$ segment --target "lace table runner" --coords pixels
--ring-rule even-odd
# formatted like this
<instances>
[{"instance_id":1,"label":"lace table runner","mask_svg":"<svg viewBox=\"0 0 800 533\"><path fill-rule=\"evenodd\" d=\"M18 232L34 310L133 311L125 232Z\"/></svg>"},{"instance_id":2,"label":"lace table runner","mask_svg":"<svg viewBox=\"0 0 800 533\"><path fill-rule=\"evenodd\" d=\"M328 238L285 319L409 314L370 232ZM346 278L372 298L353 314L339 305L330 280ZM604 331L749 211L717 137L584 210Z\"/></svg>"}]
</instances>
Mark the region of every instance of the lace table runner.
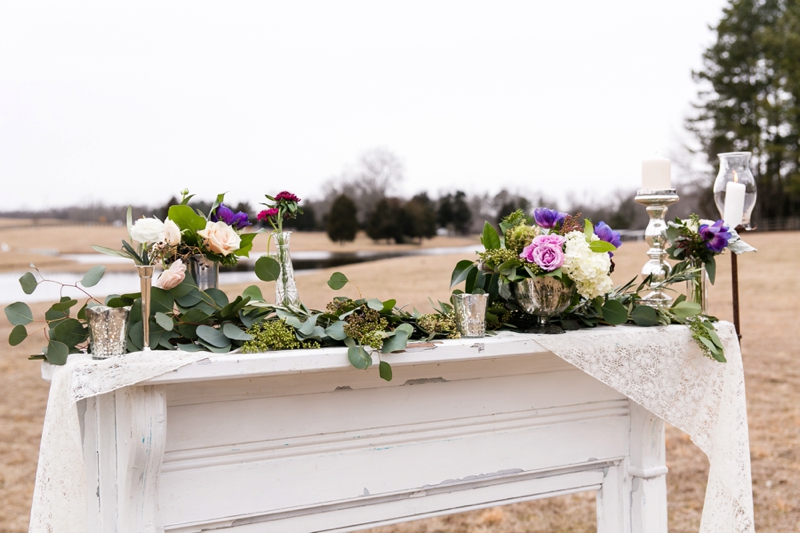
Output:
<instances>
[{"instance_id":1,"label":"lace table runner","mask_svg":"<svg viewBox=\"0 0 800 533\"><path fill-rule=\"evenodd\" d=\"M748 432L742 359L733 325L720 322L718 329L728 362L720 364L703 356L687 328L682 326L643 328L628 326L588 329L553 336L537 335L535 341L558 356L635 401L676 427L686 432L709 458L710 469L700 533L754 532ZM93 361L87 356L71 357L68 363L56 371L51 387L42 437L29 532L84 533L87 529L85 478L80 428L75 402L147 380L209 356L209 353L159 352L127 354L104 361Z\"/></svg>"}]
</instances>

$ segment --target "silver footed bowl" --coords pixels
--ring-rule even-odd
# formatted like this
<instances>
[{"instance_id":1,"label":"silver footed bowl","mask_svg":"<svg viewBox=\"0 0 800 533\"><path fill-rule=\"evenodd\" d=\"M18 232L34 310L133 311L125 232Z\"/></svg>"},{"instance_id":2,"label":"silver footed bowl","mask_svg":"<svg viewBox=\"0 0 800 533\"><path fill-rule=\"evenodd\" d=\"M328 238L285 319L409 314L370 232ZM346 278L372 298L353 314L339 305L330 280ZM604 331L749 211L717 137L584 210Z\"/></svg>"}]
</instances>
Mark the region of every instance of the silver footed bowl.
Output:
<instances>
[{"instance_id":1,"label":"silver footed bowl","mask_svg":"<svg viewBox=\"0 0 800 533\"><path fill-rule=\"evenodd\" d=\"M559 279L548 276L531 277L515 283L514 290L517 302L524 311L539 318L537 326L528 331L536 333L563 333L562 329L548 324L549 318L564 312L569 307L576 290L575 284L568 286Z\"/></svg>"}]
</instances>

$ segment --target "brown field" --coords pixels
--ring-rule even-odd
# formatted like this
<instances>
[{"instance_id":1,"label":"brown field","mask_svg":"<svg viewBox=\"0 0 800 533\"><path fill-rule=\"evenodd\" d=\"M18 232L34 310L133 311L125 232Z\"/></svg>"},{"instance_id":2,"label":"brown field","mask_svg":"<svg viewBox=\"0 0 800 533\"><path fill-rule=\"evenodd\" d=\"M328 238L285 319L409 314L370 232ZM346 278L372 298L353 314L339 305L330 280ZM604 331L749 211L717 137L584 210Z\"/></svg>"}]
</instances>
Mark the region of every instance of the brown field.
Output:
<instances>
[{"instance_id":1,"label":"brown field","mask_svg":"<svg viewBox=\"0 0 800 533\"><path fill-rule=\"evenodd\" d=\"M795 309L800 299L800 233L750 234L746 239L761 251L740 258L743 354L746 373L756 525L759 532L787 533L800 531L800 335L800 321ZM10 327L4 316L0 320L0 506L0 533L26 532L48 385L39 378L39 365L24 358L40 346L33 340L11 348L6 341ZM375 529L374 533L457 533L585 532L594 531L594 494L581 494L524 503ZM396 299L422 310L428 309L427 298L447 299L450 269L466 254L396 259L339 268L357 285L364 296ZM694 532L698 531L708 467L707 460L682 432L668 427L667 446L670 532ZM64 228L60 237L49 240L49 232L34 230L12 231L0 229L0 243L23 247L26 242L37 242L37 248L56 247L65 251L86 251L86 244L114 243L120 228ZM336 294L325 285L331 270L300 275L297 280L302 299L311 307L321 307ZM717 284L711 289L709 312L730 321L730 270L727 256L720 258ZM615 257L617 265L615 280L618 284L635 275L645 260L644 243L627 243ZM314 241L297 238L292 249L340 249L319 234ZM477 240L449 239L430 242L426 246L464 245ZM264 295L272 295L272 284L263 284ZM363 239L354 247L375 248ZM347 286L342 293L356 295L355 287ZM230 292L239 292L243 287L225 287ZM42 304L34 308L41 313L47 307Z\"/></svg>"}]
</instances>

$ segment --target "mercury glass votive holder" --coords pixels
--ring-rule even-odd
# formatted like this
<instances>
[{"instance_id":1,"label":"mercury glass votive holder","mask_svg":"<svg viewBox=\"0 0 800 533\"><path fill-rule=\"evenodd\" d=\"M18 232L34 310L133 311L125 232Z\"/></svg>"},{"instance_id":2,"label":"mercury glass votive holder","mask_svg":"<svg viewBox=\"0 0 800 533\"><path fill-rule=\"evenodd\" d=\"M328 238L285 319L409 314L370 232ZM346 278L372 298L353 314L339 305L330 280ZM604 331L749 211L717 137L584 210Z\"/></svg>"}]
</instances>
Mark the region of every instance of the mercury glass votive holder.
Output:
<instances>
[{"instance_id":1,"label":"mercury glass votive holder","mask_svg":"<svg viewBox=\"0 0 800 533\"><path fill-rule=\"evenodd\" d=\"M109 357L124 354L127 350L127 339L130 322L130 306L119 307L95 306L86 308L85 312L89 328L89 349L93 359L105 359Z\"/></svg>"},{"instance_id":2,"label":"mercury glass votive holder","mask_svg":"<svg viewBox=\"0 0 800 533\"><path fill-rule=\"evenodd\" d=\"M462 338L480 338L485 336L485 322L486 310L488 299L488 294L469 294L464 293L453 295L453 299L455 318L457 328Z\"/></svg>"}]
</instances>

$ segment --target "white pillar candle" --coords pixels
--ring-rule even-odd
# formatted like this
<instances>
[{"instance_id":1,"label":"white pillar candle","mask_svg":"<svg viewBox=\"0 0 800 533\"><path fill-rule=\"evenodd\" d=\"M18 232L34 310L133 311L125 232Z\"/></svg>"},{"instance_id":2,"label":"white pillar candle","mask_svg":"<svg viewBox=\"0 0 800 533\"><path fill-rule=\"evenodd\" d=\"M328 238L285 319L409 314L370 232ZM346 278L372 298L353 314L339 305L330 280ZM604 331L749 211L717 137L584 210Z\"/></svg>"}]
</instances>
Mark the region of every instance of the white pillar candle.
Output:
<instances>
[{"instance_id":1,"label":"white pillar candle","mask_svg":"<svg viewBox=\"0 0 800 533\"><path fill-rule=\"evenodd\" d=\"M642 189L653 190L660 190L671 189L671 164L669 159L657 155L655 158L643 160L642 165Z\"/></svg>"},{"instance_id":2,"label":"white pillar candle","mask_svg":"<svg viewBox=\"0 0 800 533\"><path fill-rule=\"evenodd\" d=\"M727 182L725 199L724 214L723 218L725 225L731 228L735 228L742 223L743 217L745 194L746 188L744 184L738 182L738 176L734 170L734 181Z\"/></svg>"}]
</instances>

